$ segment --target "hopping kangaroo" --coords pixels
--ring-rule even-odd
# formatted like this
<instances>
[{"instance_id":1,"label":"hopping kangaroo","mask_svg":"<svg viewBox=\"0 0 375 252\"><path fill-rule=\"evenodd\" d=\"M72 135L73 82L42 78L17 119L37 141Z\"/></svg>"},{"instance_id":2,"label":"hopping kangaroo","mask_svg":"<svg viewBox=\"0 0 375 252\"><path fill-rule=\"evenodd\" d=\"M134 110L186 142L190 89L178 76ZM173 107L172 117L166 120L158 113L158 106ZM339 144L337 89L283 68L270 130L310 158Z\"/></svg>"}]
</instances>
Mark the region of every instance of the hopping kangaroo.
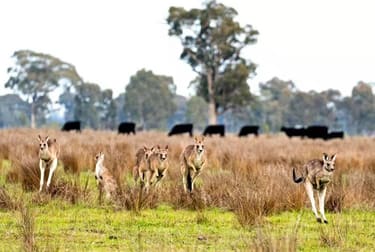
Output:
<instances>
[{"instance_id":1,"label":"hopping kangaroo","mask_svg":"<svg viewBox=\"0 0 375 252\"><path fill-rule=\"evenodd\" d=\"M95 171L95 179L96 179L99 190L103 190L106 194L106 198L109 199L115 194L117 187L116 181L115 180L109 170L103 165L104 159L104 154L103 152L99 152L95 157L96 162Z\"/></svg>"},{"instance_id":2,"label":"hopping kangaroo","mask_svg":"<svg viewBox=\"0 0 375 252\"><path fill-rule=\"evenodd\" d=\"M133 169L133 172L134 178L137 183L140 178L140 180L142 188L145 184L146 186L146 190L148 190L150 184L151 176L149 161L150 156L154 153L155 147L149 148L145 146L144 147L139 149L136 154L136 164Z\"/></svg>"},{"instance_id":3,"label":"hopping kangaroo","mask_svg":"<svg viewBox=\"0 0 375 252\"><path fill-rule=\"evenodd\" d=\"M317 212L314 196L314 190L318 191L319 207L320 213L323 219L324 223L328 223L324 211L324 202L326 193L327 185L331 182L333 173L335 167L336 153L330 157L327 154L323 153L323 160L316 159L310 161L303 166L303 170L302 177L297 178L296 173L293 167L293 179L295 183L299 183L303 182L307 193L309 198L311 202L312 210L318 222L322 222L322 221Z\"/></svg>"},{"instance_id":4,"label":"hopping kangaroo","mask_svg":"<svg viewBox=\"0 0 375 252\"><path fill-rule=\"evenodd\" d=\"M53 174L57 167L59 151L59 146L57 143L56 139L52 140L50 140L48 136L43 140L41 136L39 135L38 134L39 146L39 166L41 175L40 178L40 186L39 191L41 192L43 188L44 182L45 169L49 166L49 174L47 182L47 189L50 189L49 188Z\"/></svg>"},{"instance_id":5,"label":"hopping kangaroo","mask_svg":"<svg viewBox=\"0 0 375 252\"><path fill-rule=\"evenodd\" d=\"M154 186L158 186L163 179L164 179L166 174L169 167L168 154L168 146L167 144L163 150L159 145L158 145L155 152L149 157L149 165L151 174L150 177L150 183L156 185Z\"/></svg>"},{"instance_id":6,"label":"hopping kangaroo","mask_svg":"<svg viewBox=\"0 0 375 252\"><path fill-rule=\"evenodd\" d=\"M204 144L204 137L202 136L200 137L194 137L194 145L188 145L184 150L181 155L180 159L181 165L181 171L183 179L183 184L185 192L192 192L194 188L194 183L196 179L200 174L206 163L206 158Z\"/></svg>"}]
</instances>

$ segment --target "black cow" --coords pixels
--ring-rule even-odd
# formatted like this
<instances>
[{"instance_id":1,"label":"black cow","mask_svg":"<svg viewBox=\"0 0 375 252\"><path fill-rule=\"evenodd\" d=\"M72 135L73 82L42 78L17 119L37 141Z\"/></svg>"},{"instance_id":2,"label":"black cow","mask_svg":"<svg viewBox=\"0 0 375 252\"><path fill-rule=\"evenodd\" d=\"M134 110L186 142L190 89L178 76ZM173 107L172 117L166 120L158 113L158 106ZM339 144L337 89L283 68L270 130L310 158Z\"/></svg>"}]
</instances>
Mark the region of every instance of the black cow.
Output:
<instances>
[{"instance_id":1,"label":"black cow","mask_svg":"<svg viewBox=\"0 0 375 252\"><path fill-rule=\"evenodd\" d=\"M205 129L203 133L204 136L208 135L212 136L210 135L218 134L222 137L226 136L225 135L225 127L226 126L218 124L220 125L208 125Z\"/></svg>"},{"instance_id":2,"label":"black cow","mask_svg":"<svg viewBox=\"0 0 375 252\"><path fill-rule=\"evenodd\" d=\"M136 133L135 128L136 128L136 124L133 122L121 122L118 127L118 133L121 134L126 134L130 135L132 132L135 136Z\"/></svg>"},{"instance_id":3,"label":"black cow","mask_svg":"<svg viewBox=\"0 0 375 252\"><path fill-rule=\"evenodd\" d=\"M290 127L284 127L284 125L281 129L281 131L285 133L288 137L302 137L302 138L306 136L306 129L303 127L298 128Z\"/></svg>"},{"instance_id":4,"label":"black cow","mask_svg":"<svg viewBox=\"0 0 375 252\"><path fill-rule=\"evenodd\" d=\"M316 125L312 125L314 126L308 126L306 130L306 135L308 138L315 139L321 138L322 139L326 139L328 134L328 127L326 126Z\"/></svg>"},{"instance_id":5,"label":"black cow","mask_svg":"<svg viewBox=\"0 0 375 252\"><path fill-rule=\"evenodd\" d=\"M78 132L82 131L81 130L81 122L79 121L66 121L61 130L64 131L70 131L74 130Z\"/></svg>"},{"instance_id":6,"label":"black cow","mask_svg":"<svg viewBox=\"0 0 375 252\"><path fill-rule=\"evenodd\" d=\"M245 125L247 126L243 126L240 130L239 134L238 135L239 137L246 136L250 134L255 134L253 135L258 136L259 126L253 125Z\"/></svg>"},{"instance_id":7,"label":"black cow","mask_svg":"<svg viewBox=\"0 0 375 252\"><path fill-rule=\"evenodd\" d=\"M332 131L334 132L329 132L326 138L326 140L328 140L336 138L343 139L344 137L344 132L342 131Z\"/></svg>"},{"instance_id":8,"label":"black cow","mask_svg":"<svg viewBox=\"0 0 375 252\"><path fill-rule=\"evenodd\" d=\"M177 124L175 125L174 125L168 134L168 136L176 135L181 134L188 133L191 138L193 135L193 124Z\"/></svg>"}]
</instances>

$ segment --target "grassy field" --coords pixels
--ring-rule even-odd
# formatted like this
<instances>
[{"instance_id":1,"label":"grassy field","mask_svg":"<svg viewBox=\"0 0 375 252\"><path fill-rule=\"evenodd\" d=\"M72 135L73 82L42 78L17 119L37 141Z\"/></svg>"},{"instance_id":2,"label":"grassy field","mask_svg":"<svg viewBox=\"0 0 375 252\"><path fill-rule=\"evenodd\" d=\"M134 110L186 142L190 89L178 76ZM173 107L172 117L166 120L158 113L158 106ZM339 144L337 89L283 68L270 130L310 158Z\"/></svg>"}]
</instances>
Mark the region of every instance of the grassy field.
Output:
<instances>
[{"instance_id":1,"label":"grassy field","mask_svg":"<svg viewBox=\"0 0 375 252\"><path fill-rule=\"evenodd\" d=\"M165 205L161 205L154 209L147 209L138 214L130 211L117 211L110 206L95 206L83 204L72 205L58 200L50 200L44 204L27 204L31 217L34 221L32 250L45 251L107 251L111 250L130 251L247 251L289 250L310 251L371 251L375 246L375 216L372 210L348 210L338 214L328 214L330 225L318 225L312 217L311 213L308 209L295 212L286 212L276 215L268 216L262 224L251 227L244 227L240 225L234 214L228 211L217 209L206 209L202 211L182 210L177 210ZM25 217L18 211L0 212L0 234L2 238L0 242L1 251L19 251L25 247L24 236Z\"/></svg>"},{"instance_id":2,"label":"grassy field","mask_svg":"<svg viewBox=\"0 0 375 252\"><path fill-rule=\"evenodd\" d=\"M45 131L25 130L0 130L0 251L108 251L112 250L129 251L324 251L371 251L375 246L375 160L373 156L375 145L373 139L357 138L331 141L288 139L282 136L265 136L258 138L239 139L233 136L222 139L210 138L206 142L209 164L198 182L198 190L191 196L184 194L179 174L178 157L183 147L192 141L187 137L166 138L162 133L146 133L135 136L118 136L114 133L85 131L81 134L63 133L49 130L48 134L57 138L62 147L61 160L50 192L37 193L39 173L37 154L38 144L36 139L37 133L46 134ZM302 187L293 183L291 179L291 167L295 167L312 158L319 158L322 152L338 153L337 169L333 183L329 188L327 197L328 225L318 224L310 209L310 205ZM172 165L167 178L159 190L152 190L145 198L139 210L135 206L140 192L132 180L131 173L137 147L158 144L170 144L169 158ZM106 152L105 164L110 168L118 179L120 189L114 202L100 202L93 174L95 153L100 150Z\"/></svg>"},{"instance_id":3,"label":"grassy field","mask_svg":"<svg viewBox=\"0 0 375 252\"><path fill-rule=\"evenodd\" d=\"M43 206L34 206L30 208L31 213L35 218L35 247L40 251L101 251L117 250L124 251L179 251L228 251L233 250L240 251L257 250L262 251L270 249L280 250L319 251L371 251L375 246L375 220L374 213L361 210L352 210L334 215L327 215L332 220L330 225L319 225L311 218L301 222L302 217L312 216L309 211L288 212L268 217L263 225L250 228L242 228L232 213L216 209L206 210L197 213L189 210L175 210L167 206L160 206L155 209L142 211L138 216L128 211L114 211L110 208L81 205L72 206L53 201ZM18 212L1 213L0 234L2 238L0 242L2 251L18 251L23 248L22 233L20 229L22 218Z\"/></svg>"}]
</instances>

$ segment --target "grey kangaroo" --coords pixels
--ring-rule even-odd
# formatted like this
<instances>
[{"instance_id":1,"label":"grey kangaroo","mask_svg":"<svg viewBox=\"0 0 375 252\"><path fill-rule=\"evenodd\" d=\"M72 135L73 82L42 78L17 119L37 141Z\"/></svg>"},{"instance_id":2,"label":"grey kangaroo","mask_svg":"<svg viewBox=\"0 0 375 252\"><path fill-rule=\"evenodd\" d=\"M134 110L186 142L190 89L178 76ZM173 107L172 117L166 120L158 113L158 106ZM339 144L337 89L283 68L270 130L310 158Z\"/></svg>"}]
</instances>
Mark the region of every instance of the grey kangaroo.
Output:
<instances>
[{"instance_id":1,"label":"grey kangaroo","mask_svg":"<svg viewBox=\"0 0 375 252\"><path fill-rule=\"evenodd\" d=\"M319 206L320 214L323 219L324 223L328 223L324 211L324 204L327 186L331 181L335 167L336 153L330 157L325 153L323 153L323 159L321 160L317 159L311 160L304 165L301 177L297 178L295 169L293 167L293 179L295 183L299 183L303 182L308 196L311 202L312 210L318 222L322 223L322 221L317 211L314 196L314 190L318 192Z\"/></svg>"}]
</instances>

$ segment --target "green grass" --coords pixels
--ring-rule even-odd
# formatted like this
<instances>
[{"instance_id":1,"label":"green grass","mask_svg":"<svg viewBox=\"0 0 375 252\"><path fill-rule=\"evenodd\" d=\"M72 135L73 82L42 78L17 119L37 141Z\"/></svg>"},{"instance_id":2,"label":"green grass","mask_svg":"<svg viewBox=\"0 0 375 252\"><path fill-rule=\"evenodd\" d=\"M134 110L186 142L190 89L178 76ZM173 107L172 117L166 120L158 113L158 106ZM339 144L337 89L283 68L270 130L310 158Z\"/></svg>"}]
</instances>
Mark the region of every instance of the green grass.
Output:
<instances>
[{"instance_id":1,"label":"green grass","mask_svg":"<svg viewBox=\"0 0 375 252\"><path fill-rule=\"evenodd\" d=\"M32 211L35 217L36 241L37 246L41 248L53 247L55 249L80 251L87 250L106 250L119 249L123 251L156 250L162 249L167 250L182 250L189 249L206 251L211 250L217 250L244 249L248 247L252 234L239 226L233 214L216 209L208 210L203 213L185 210L174 210L167 206L161 206L156 209L142 211L140 216L128 211L115 211L111 208L90 207L79 205L74 206L56 201L52 201L45 205L32 207ZM19 231L19 212L1 212L0 217L0 237L1 235L0 247L12 250L19 250L21 245Z\"/></svg>"},{"instance_id":2,"label":"green grass","mask_svg":"<svg viewBox=\"0 0 375 252\"><path fill-rule=\"evenodd\" d=\"M317 223L311 211L307 209L300 212L285 212L278 215L268 217L267 222L262 228L265 233L272 236L274 240L280 238L285 238L285 234L293 235L297 228L296 234L298 249L300 251L372 251L375 247L375 214L374 210L356 209L347 210L341 213L329 214L326 215L330 223L326 225Z\"/></svg>"},{"instance_id":3,"label":"green grass","mask_svg":"<svg viewBox=\"0 0 375 252\"><path fill-rule=\"evenodd\" d=\"M362 210L351 210L338 214L328 214L327 218L331 221L328 225L318 224L308 209L300 212L285 212L278 215L267 217L265 222L262 226L244 228L239 225L234 214L230 212L217 209L212 209L199 212L184 210L175 210L168 206L163 205L155 209L144 210L138 215L130 211L115 211L112 207L104 206L73 205L56 200L52 200L42 206L30 205L31 212L35 217L35 234L37 247L41 250L98 251L108 251L114 249L124 251L167 251L176 250L211 251L246 250L258 248L294 248L296 242L299 251L369 251L375 247L375 216L374 212ZM8 212L0 212L0 249L4 251L19 251L22 246L20 231L20 214L17 210Z\"/></svg>"},{"instance_id":4,"label":"green grass","mask_svg":"<svg viewBox=\"0 0 375 252\"><path fill-rule=\"evenodd\" d=\"M3 161L0 171L0 185L5 187L9 194L29 209L34 217L34 223L35 243L38 251L111 251L115 250L126 251L265 251L294 251L372 251L375 246L375 213L373 209L347 209L341 213L327 213L328 225L318 224L309 208L296 212L285 212L275 215L266 217L263 223L252 227L241 227L234 213L220 209L207 209L202 211L176 210L167 205L161 205L154 209L142 210L139 215L131 211L117 210L109 204L99 205L97 201L96 183L91 172L82 172L78 178L73 175L64 173L61 168L56 176L66 181L72 181L77 180L78 185L84 185L87 181L90 194L86 200L73 204L58 198L52 200L47 194L40 195L36 192L24 192L19 184L9 184L5 183L5 177L10 165L8 161ZM0 251L18 251L23 250L23 238L21 229L22 219L20 210L0 210Z\"/></svg>"}]
</instances>

